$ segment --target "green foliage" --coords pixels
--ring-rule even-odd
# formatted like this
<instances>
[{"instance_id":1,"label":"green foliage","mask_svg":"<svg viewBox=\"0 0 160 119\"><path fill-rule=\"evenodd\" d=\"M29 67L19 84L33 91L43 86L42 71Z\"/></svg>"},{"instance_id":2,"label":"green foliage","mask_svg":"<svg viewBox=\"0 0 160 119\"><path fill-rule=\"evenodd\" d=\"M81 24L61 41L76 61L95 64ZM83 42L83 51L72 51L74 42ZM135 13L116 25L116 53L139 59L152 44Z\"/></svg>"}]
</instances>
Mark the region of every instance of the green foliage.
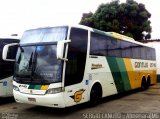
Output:
<instances>
[{"instance_id":1,"label":"green foliage","mask_svg":"<svg viewBox=\"0 0 160 119\"><path fill-rule=\"evenodd\" d=\"M102 30L107 31L112 31L126 35L132 37L136 40L138 41L148 39L151 37L151 31L152 31L151 27L151 23L149 19L151 16L151 15L146 9L144 4L135 2L134 0L126 0L126 3L119 3L119 0L115 0L109 3L103 4L102 4L99 6L95 13L87 13L83 14L83 16L80 22L80 24L88 26ZM145 35L144 33L145 31Z\"/></svg>"}]
</instances>

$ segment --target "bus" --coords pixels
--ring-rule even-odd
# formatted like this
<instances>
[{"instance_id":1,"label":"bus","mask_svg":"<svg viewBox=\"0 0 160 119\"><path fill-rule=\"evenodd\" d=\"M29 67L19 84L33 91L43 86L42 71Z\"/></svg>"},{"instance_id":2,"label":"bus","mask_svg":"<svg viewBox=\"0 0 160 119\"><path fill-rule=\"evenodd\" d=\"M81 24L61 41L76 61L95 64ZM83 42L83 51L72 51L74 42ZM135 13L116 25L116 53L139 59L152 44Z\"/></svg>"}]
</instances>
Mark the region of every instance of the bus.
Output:
<instances>
[{"instance_id":1,"label":"bus","mask_svg":"<svg viewBox=\"0 0 160 119\"><path fill-rule=\"evenodd\" d=\"M41 28L26 30L21 38L16 57L13 84L13 92L16 102L59 108L67 107L87 102L94 105L103 97L104 97L121 93L138 88L147 89L149 85L156 84L156 64L155 49L141 43L134 41L134 39L128 37L114 32L106 32L81 25L65 25L63 26L58 26Z\"/></svg>"},{"instance_id":2,"label":"bus","mask_svg":"<svg viewBox=\"0 0 160 119\"><path fill-rule=\"evenodd\" d=\"M159 48L160 44L160 40L158 39L154 39L150 40L146 40L142 42L144 43L151 46L155 48L156 54L156 60L157 74L157 82L160 82L160 61L159 63L160 55L160 46Z\"/></svg>"},{"instance_id":3,"label":"bus","mask_svg":"<svg viewBox=\"0 0 160 119\"><path fill-rule=\"evenodd\" d=\"M0 38L0 55L1 53L0 58L0 97L8 97L13 96L13 87L12 82L14 70L14 62L6 61L5 62L2 58L2 55L3 49L6 44L15 43L15 44L19 43L19 39L11 38ZM9 52L8 51L8 56L12 57L10 58L15 58L16 56L17 51L17 47L12 47L12 51L11 48Z\"/></svg>"}]
</instances>

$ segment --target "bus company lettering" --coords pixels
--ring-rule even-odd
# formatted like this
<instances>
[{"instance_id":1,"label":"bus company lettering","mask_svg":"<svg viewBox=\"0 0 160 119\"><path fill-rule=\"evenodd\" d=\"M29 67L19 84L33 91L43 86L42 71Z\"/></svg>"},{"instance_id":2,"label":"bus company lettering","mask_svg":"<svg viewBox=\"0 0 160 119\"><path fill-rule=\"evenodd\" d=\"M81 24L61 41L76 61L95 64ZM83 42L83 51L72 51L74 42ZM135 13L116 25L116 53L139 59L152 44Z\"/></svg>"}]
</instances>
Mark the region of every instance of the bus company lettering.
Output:
<instances>
[{"instance_id":1,"label":"bus company lettering","mask_svg":"<svg viewBox=\"0 0 160 119\"><path fill-rule=\"evenodd\" d=\"M102 64L92 64L91 68L92 70L95 69L103 68Z\"/></svg>"},{"instance_id":2,"label":"bus company lettering","mask_svg":"<svg viewBox=\"0 0 160 119\"><path fill-rule=\"evenodd\" d=\"M144 62L135 62L135 68L151 68L156 67L156 63L152 63Z\"/></svg>"},{"instance_id":3,"label":"bus company lettering","mask_svg":"<svg viewBox=\"0 0 160 119\"><path fill-rule=\"evenodd\" d=\"M135 68L148 68L148 63L146 62L135 62Z\"/></svg>"},{"instance_id":4,"label":"bus company lettering","mask_svg":"<svg viewBox=\"0 0 160 119\"><path fill-rule=\"evenodd\" d=\"M23 84L19 85L19 87L27 88L27 85Z\"/></svg>"},{"instance_id":5,"label":"bus company lettering","mask_svg":"<svg viewBox=\"0 0 160 119\"><path fill-rule=\"evenodd\" d=\"M150 63L150 67L156 67L156 63Z\"/></svg>"}]
</instances>

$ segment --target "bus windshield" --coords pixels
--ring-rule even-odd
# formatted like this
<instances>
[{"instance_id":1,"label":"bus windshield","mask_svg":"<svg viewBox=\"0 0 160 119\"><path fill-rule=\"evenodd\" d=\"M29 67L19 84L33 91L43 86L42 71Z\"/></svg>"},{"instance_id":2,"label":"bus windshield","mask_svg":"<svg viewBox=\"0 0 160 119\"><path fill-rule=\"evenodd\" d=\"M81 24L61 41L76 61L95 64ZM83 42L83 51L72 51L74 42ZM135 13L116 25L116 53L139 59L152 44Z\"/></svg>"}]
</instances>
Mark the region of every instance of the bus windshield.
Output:
<instances>
[{"instance_id":1,"label":"bus windshield","mask_svg":"<svg viewBox=\"0 0 160 119\"><path fill-rule=\"evenodd\" d=\"M67 29L62 27L58 28L54 27L56 28L42 29L27 31L23 36L19 46L16 58L15 69L14 80L19 83L26 84L37 84L42 85L54 83L61 82L62 69L63 63L62 61L57 59L56 55L57 49L57 41L62 40L66 40L67 33ZM30 36L29 34L30 31Z\"/></svg>"},{"instance_id":2,"label":"bus windshield","mask_svg":"<svg viewBox=\"0 0 160 119\"><path fill-rule=\"evenodd\" d=\"M20 44L26 44L37 43L52 42L56 42L61 40L65 40L67 36L67 33L68 27L64 27L66 26L62 27L54 27L42 28L36 29L25 31L20 42Z\"/></svg>"},{"instance_id":3,"label":"bus windshield","mask_svg":"<svg viewBox=\"0 0 160 119\"><path fill-rule=\"evenodd\" d=\"M48 84L58 82L62 81L61 80L62 61L61 60L57 60L56 55L56 45L40 45L36 46L31 46L19 47L16 59L15 72L16 81L20 83L25 83L25 84L29 83L36 84Z\"/></svg>"}]
</instances>

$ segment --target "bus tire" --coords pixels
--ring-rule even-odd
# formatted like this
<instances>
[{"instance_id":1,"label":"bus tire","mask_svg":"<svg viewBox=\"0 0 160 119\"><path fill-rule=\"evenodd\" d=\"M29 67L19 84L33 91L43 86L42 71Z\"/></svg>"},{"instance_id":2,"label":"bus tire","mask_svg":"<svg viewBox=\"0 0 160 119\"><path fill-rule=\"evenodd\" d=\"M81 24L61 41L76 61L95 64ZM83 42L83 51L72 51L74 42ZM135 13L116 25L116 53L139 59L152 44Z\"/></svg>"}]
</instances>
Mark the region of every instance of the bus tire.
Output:
<instances>
[{"instance_id":1,"label":"bus tire","mask_svg":"<svg viewBox=\"0 0 160 119\"><path fill-rule=\"evenodd\" d=\"M90 106L92 107L97 105L102 97L102 88L100 84L99 83L95 83L97 84L94 84L91 90L90 95Z\"/></svg>"},{"instance_id":2,"label":"bus tire","mask_svg":"<svg viewBox=\"0 0 160 119\"><path fill-rule=\"evenodd\" d=\"M147 82L145 77L142 78L141 87L142 92L143 91L147 89Z\"/></svg>"},{"instance_id":3,"label":"bus tire","mask_svg":"<svg viewBox=\"0 0 160 119\"><path fill-rule=\"evenodd\" d=\"M149 75L147 78L147 87L148 89L151 84L151 79Z\"/></svg>"}]
</instances>

